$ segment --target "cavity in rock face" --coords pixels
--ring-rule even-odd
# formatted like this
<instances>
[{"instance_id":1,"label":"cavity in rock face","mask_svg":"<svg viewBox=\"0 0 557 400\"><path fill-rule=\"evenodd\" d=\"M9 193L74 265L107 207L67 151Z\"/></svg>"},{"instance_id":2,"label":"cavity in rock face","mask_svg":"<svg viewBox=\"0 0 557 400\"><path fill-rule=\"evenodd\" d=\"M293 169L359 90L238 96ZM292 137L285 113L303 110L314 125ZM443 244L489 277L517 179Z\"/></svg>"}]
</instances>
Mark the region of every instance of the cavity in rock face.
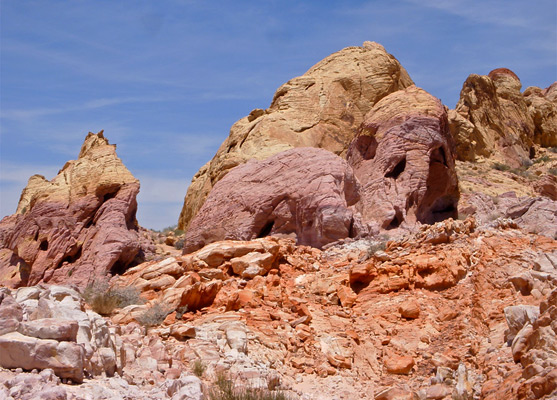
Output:
<instances>
[{"instance_id":1,"label":"cavity in rock face","mask_svg":"<svg viewBox=\"0 0 557 400\"><path fill-rule=\"evenodd\" d=\"M130 266L142 252L142 245L135 216L137 208L136 197L139 191L139 182L126 168L116 154L115 145L110 145L101 132L97 134L89 133L81 149L78 159L67 162L57 176L50 181L39 175L30 178L27 186L22 193L16 214L4 218L0 223L0 278L10 286L34 285L41 282L56 283L72 283L84 285L89 281L113 273L120 273Z\"/></svg>"},{"instance_id":2,"label":"cavity in rock face","mask_svg":"<svg viewBox=\"0 0 557 400\"><path fill-rule=\"evenodd\" d=\"M352 142L348 151L347 159L362 186L360 196L361 200L356 206L364 223L377 223L383 229L397 228L404 222L411 224L417 222L430 224L451 217L456 217L459 194L453 152L453 142L448 130L447 116L446 111L440 101L421 89L412 87L396 92L386 97L376 104L366 116L360 135Z\"/></svg>"},{"instance_id":3,"label":"cavity in rock face","mask_svg":"<svg viewBox=\"0 0 557 400\"><path fill-rule=\"evenodd\" d=\"M204 205L192 222L186 234L184 253L188 253L198 249L209 243L225 239L248 240L273 234L296 234L298 243L319 247L339 239L355 235L358 229L358 223L354 221L354 213L349 207L357 202L359 186L349 165L341 158L326 150L311 148L297 148L280 153L263 161L254 160L235 168L216 184Z\"/></svg>"}]
</instances>

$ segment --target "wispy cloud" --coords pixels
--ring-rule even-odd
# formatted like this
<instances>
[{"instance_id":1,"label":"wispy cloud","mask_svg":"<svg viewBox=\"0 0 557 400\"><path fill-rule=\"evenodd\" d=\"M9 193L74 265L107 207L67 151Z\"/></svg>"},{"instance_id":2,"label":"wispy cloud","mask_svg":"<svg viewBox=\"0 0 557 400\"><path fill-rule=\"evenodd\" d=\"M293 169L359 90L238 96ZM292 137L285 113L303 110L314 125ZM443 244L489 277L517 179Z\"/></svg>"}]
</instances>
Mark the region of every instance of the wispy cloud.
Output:
<instances>
[{"instance_id":1,"label":"wispy cloud","mask_svg":"<svg viewBox=\"0 0 557 400\"><path fill-rule=\"evenodd\" d=\"M1 109L0 114L1 118L20 120L26 120L30 118L34 118L56 114L61 114L70 112L90 110L111 106L134 103L148 103L167 102L179 100L179 97L149 97L126 97L104 98L97 99L76 105L67 105L59 107L28 109Z\"/></svg>"}]
</instances>

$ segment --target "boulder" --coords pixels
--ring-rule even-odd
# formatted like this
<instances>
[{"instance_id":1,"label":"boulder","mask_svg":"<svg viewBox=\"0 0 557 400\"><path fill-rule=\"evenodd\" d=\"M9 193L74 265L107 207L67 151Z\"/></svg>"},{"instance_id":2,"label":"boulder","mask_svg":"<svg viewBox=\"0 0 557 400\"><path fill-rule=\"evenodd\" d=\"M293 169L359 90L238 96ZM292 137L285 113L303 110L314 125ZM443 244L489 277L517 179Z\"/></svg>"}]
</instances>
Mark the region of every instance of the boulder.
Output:
<instances>
[{"instance_id":1,"label":"boulder","mask_svg":"<svg viewBox=\"0 0 557 400\"><path fill-rule=\"evenodd\" d=\"M186 230L214 187L231 169L252 159L263 160L283 151L297 147L316 147L325 149L343 156L368 110L382 98L391 93L414 84L405 69L379 43L365 42L362 47L349 47L327 57L314 66L302 76L290 80L278 89L269 108L255 110L232 126L229 136L223 143L212 160L201 168L193 178L187 192L178 225L180 229Z\"/></svg>"},{"instance_id":2,"label":"boulder","mask_svg":"<svg viewBox=\"0 0 557 400\"><path fill-rule=\"evenodd\" d=\"M23 309L13 298L9 289L4 288L0 288L0 335L11 332L17 331L23 319Z\"/></svg>"},{"instance_id":3,"label":"boulder","mask_svg":"<svg viewBox=\"0 0 557 400\"><path fill-rule=\"evenodd\" d=\"M55 178L50 181L39 175L32 176L22 193L16 213L0 221L0 247L9 250L9 254L0 257L0 276L17 269L17 274L11 278L11 286L33 285L40 282L59 283L74 283L84 286L90 281L111 273L120 273L133 264L136 258L147 245L142 243L135 216L137 207L136 197L139 191L139 183L116 156L115 145L110 145L102 131L97 134L88 133L77 160L67 162Z\"/></svg>"},{"instance_id":4,"label":"boulder","mask_svg":"<svg viewBox=\"0 0 557 400\"><path fill-rule=\"evenodd\" d=\"M472 74L465 80L456 108L449 112L450 129L456 143L457 159L467 161L474 161L481 157L492 157L513 167L519 167L527 160L535 156L533 144L549 147L557 145L557 85L555 84L544 90L532 86L523 93L519 92L522 86L519 78L511 71L505 68L499 68L492 71L486 76Z\"/></svg>"},{"instance_id":5,"label":"boulder","mask_svg":"<svg viewBox=\"0 0 557 400\"><path fill-rule=\"evenodd\" d=\"M53 339L59 341L69 341L76 342L78 330L78 322L74 320L61 320L54 318L43 318L26 322L24 322L20 325L19 332L27 336L43 339Z\"/></svg>"},{"instance_id":6,"label":"boulder","mask_svg":"<svg viewBox=\"0 0 557 400\"><path fill-rule=\"evenodd\" d=\"M447 115L444 107L440 101L419 88L412 86L387 96L374 105L365 118L360 134L352 142L348 151L347 159L362 187L360 194L361 201L355 207L360 213L364 223L376 224L385 229L396 228L404 222L411 224L418 222L431 224L451 217L456 218L459 197L458 182L455 170L454 151L453 141L448 130Z\"/></svg>"},{"instance_id":7,"label":"boulder","mask_svg":"<svg viewBox=\"0 0 557 400\"><path fill-rule=\"evenodd\" d=\"M319 247L342 238L355 236L358 230L353 211L348 207L358 202L358 184L349 165L341 158L326 150L313 148L297 148L282 152L263 161L253 160L235 168L216 184L205 202L191 223L185 235L184 254L192 252L210 243L224 239L248 240L275 234L296 234L298 244L309 245Z\"/></svg>"},{"instance_id":8,"label":"boulder","mask_svg":"<svg viewBox=\"0 0 557 400\"><path fill-rule=\"evenodd\" d=\"M557 147L557 81L545 89L541 89L537 87L528 87L523 93L524 98L528 107L529 113L534 123L534 143L538 144L544 147Z\"/></svg>"},{"instance_id":9,"label":"boulder","mask_svg":"<svg viewBox=\"0 0 557 400\"><path fill-rule=\"evenodd\" d=\"M69 378L76 382L81 382L83 378L85 352L84 347L78 344L65 341L59 342L55 340L45 339L38 339L23 335L17 332L12 332L0 336L0 366L7 368L22 368L26 370L51 368L59 376L63 378Z\"/></svg>"}]
</instances>

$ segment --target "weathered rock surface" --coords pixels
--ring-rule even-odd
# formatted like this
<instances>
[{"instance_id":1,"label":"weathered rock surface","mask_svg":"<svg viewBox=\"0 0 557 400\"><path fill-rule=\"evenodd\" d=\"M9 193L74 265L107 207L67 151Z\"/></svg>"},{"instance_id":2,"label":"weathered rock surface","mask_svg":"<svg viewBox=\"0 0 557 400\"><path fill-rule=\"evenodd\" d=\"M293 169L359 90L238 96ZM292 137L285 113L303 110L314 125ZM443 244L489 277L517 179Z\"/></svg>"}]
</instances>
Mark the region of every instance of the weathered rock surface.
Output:
<instances>
[{"instance_id":1,"label":"weathered rock surface","mask_svg":"<svg viewBox=\"0 0 557 400\"><path fill-rule=\"evenodd\" d=\"M187 231L184 246L184 253L192 252L212 242L228 239L247 240L274 234L296 234L298 244L309 245L319 247L339 239L356 235L353 211L349 207L357 202L359 186L349 165L341 158L326 150L313 148L298 148L285 151L262 161L253 160L232 170L216 184L203 206L192 221Z\"/></svg>"},{"instance_id":2,"label":"weathered rock surface","mask_svg":"<svg viewBox=\"0 0 557 400\"><path fill-rule=\"evenodd\" d=\"M296 147L319 147L340 155L344 155L360 124L371 107L386 95L414 84L398 61L379 44L372 42L365 42L362 47L349 47L331 55L314 66L302 76L292 79L278 89L269 108L265 110L256 109L232 126L229 136L223 143L212 160L198 171L188 189L178 224L184 231L193 219L216 183L233 168L251 159L263 160L280 152Z\"/></svg>"},{"instance_id":3,"label":"weathered rock surface","mask_svg":"<svg viewBox=\"0 0 557 400\"><path fill-rule=\"evenodd\" d=\"M468 214L474 214L477 219L482 223L490 223L495 224L504 223L512 223L528 231L544 235L552 238L557 237L557 202L546 197L517 197L516 193L512 192L507 192L495 197L492 197L483 193L474 193L465 195L465 204L461 204L461 210Z\"/></svg>"},{"instance_id":4,"label":"weathered rock surface","mask_svg":"<svg viewBox=\"0 0 557 400\"><path fill-rule=\"evenodd\" d=\"M523 93L519 92L522 86L518 77L510 70L503 68L492 70L487 76L472 74L464 82L459 101L454 110L449 111L450 130L455 139L458 159L472 162L479 157L492 157L518 168L527 160L535 156L534 144L548 147L557 145L557 100L555 84L544 90L532 86Z\"/></svg>"},{"instance_id":5,"label":"weathered rock surface","mask_svg":"<svg viewBox=\"0 0 557 400\"><path fill-rule=\"evenodd\" d=\"M535 87L529 87L524 91L523 95L528 106L529 113L533 120L534 124L534 142L544 147L553 147L557 146L557 81L546 89L542 89Z\"/></svg>"},{"instance_id":6,"label":"weathered rock surface","mask_svg":"<svg viewBox=\"0 0 557 400\"><path fill-rule=\"evenodd\" d=\"M381 228L396 228L404 222L411 225L417 221L429 224L456 216L459 196L458 184L453 156L454 146L448 130L447 114L441 102L421 89L412 86L387 96L374 105L365 118L360 135L351 143L348 153L348 162L353 166L355 174L362 186L359 203L356 207L365 223L378 223Z\"/></svg>"},{"instance_id":7,"label":"weathered rock surface","mask_svg":"<svg viewBox=\"0 0 557 400\"><path fill-rule=\"evenodd\" d=\"M115 362L116 358L114 340L104 320L97 314L91 311L85 311L83 301L79 293L70 288L55 285L47 287L22 288L12 292L8 289L1 289L0 315L13 315L19 324L5 324L0 335L0 366L6 368L22 368L26 370L41 369L52 369L60 378L69 378L76 382L82 382L85 373L96 376L102 373L110 375L115 374ZM110 359L114 360L114 365L111 365Z\"/></svg>"},{"instance_id":8,"label":"weathered rock surface","mask_svg":"<svg viewBox=\"0 0 557 400\"><path fill-rule=\"evenodd\" d=\"M137 206L136 199L139 189L139 183L126 168L116 154L114 145L110 145L101 132L97 134L88 133L77 160L68 162L51 182L39 175L31 177L21 197L16 214L4 218L0 223L0 246L2 253L0 260L0 279L11 286L35 285L40 282L85 284L89 281L108 274L123 272L142 252L142 242L135 217Z\"/></svg>"}]
</instances>

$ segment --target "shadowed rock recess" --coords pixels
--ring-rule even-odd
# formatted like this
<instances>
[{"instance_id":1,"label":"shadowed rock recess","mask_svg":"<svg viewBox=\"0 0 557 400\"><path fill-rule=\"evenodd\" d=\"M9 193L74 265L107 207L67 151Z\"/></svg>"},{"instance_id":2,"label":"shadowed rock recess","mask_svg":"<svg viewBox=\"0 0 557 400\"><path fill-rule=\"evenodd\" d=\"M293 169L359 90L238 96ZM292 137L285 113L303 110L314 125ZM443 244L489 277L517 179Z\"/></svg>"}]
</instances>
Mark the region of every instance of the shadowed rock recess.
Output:
<instances>
[{"instance_id":1,"label":"shadowed rock recess","mask_svg":"<svg viewBox=\"0 0 557 400\"><path fill-rule=\"evenodd\" d=\"M86 284L90 281L111 273L122 273L142 255L143 251L135 215L137 208L136 197L139 191L139 183L116 156L115 145L110 145L101 130L98 134L88 133L77 160L67 162L55 178L50 181L39 175L32 176L22 193L16 214L4 218L0 223L0 281L7 282L12 286L33 285L41 282Z\"/></svg>"}]
</instances>

